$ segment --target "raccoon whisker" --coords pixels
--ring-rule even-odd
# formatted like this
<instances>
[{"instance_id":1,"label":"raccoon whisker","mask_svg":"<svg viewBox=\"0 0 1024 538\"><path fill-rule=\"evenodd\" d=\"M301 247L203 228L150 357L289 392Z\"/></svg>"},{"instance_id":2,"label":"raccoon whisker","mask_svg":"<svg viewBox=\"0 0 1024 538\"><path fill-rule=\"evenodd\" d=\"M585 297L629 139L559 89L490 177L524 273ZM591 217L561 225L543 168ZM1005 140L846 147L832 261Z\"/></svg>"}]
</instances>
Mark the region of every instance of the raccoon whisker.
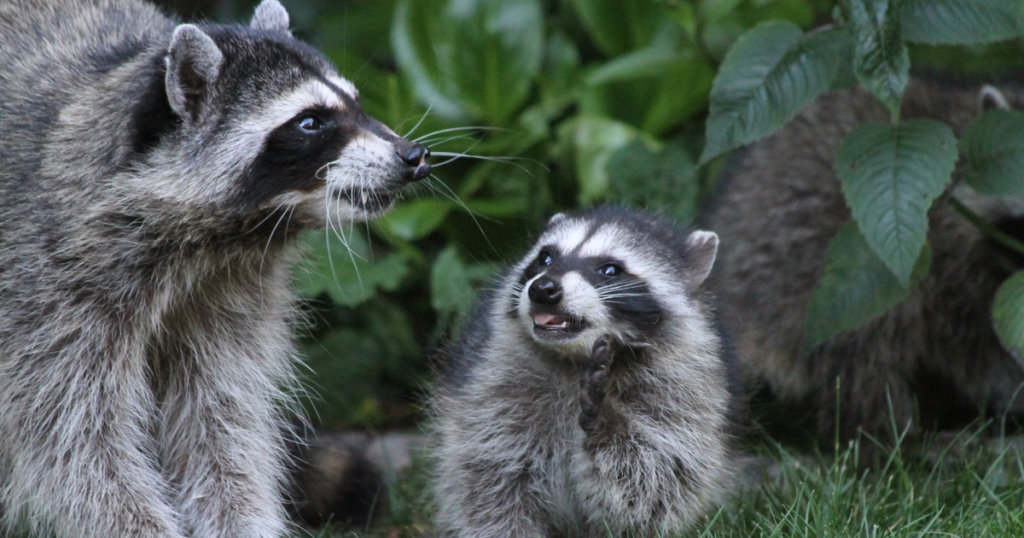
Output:
<instances>
[{"instance_id":1,"label":"raccoon whisker","mask_svg":"<svg viewBox=\"0 0 1024 538\"><path fill-rule=\"evenodd\" d=\"M260 227L270 219L276 212L276 211L280 209L283 203L274 210L268 213L266 217L265 217L258 223L249 230L243 233L242 235L247 235Z\"/></svg>"},{"instance_id":2,"label":"raccoon whisker","mask_svg":"<svg viewBox=\"0 0 1024 538\"><path fill-rule=\"evenodd\" d=\"M328 263L331 269L333 279L336 285L341 285L334 266L330 245L330 231L333 225L330 215L330 209L333 196L331 189L326 189L325 208L327 226L324 227L325 239L325 245L328 259Z\"/></svg>"},{"instance_id":3,"label":"raccoon whisker","mask_svg":"<svg viewBox=\"0 0 1024 538\"><path fill-rule=\"evenodd\" d=\"M493 252L498 253L486 234L473 211L468 207L454 191L438 178L432 174L428 176L428 185L433 188L439 193L448 197L459 204L471 218L490 248ZM445 194L434 186L434 182L429 180L434 180L450 193L450 196Z\"/></svg>"},{"instance_id":4,"label":"raccoon whisker","mask_svg":"<svg viewBox=\"0 0 1024 538\"><path fill-rule=\"evenodd\" d=\"M532 172L525 167L513 161L522 160L531 162L539 165L549 170L544 164L537 160L523 157L506 156L502 157L474 155L468 153L432 152L432 156L450 157L452 158L437 164L431 166L437 168L463 158L469 158L496 162L510 164L522 170L532 177Z\"/></svg>"},{"instance_id":5,"label":"raccoon whisker","mask_svg":"<svg viewBox=\"0 0 1024 538\"><path fill-rule=\"evenodd\" d=\"M470 134L463 134L465 135L460 135L441 138L424 140L418 143L431 146L435 146L447 143L455 140L466 139L472 139L474 135Z\"/></svg>"},{"instance_id":6,"label":"raccoon whisker","mask_svg":"<svg viewBox=\"0 0 1024 538\"><path fill-rule=\"evenodd\" d=\"M513 130L504 128L481 126L464 126L460 127L454 127L431 132L411 141L418 143L427 138L435 135L450 132L471 130L480 131L501 131L514 132Z\"/></svg>"},{"instance_id":7,"label":"raccoon whisker","mask_svg":"<svg viewBox=\"0 0 1024 538\"><path fill-rule=\"evenodd\" d=\"M597 288L597 293L600 295L611 295L620 292L633 290L642 288L642 283L626 283L628 284L611 285Z\"/></svg>"},{"instance_id":8,"label":"raccoon whisker","mask_svg":"<svg viewBox=\"0 0 1024 538\"><path fill-rule=\"evenodd\" d=\"M258 273L258 284L261 294L261 302L263 299L262 276L262 269L264 265L266 255L275 233L282 220L290 213L291 208L287 208L281 215L272 229L261 257ZM272 214L278 212L284 205L283 203L277 206Z\"/></svg>"},{"instance_id":9,"label":"raccoon whisker","mask_svg":"<svg viewBox=\"0 0 1024 538\"><path fill-rule=\"evenodd\" d=\"M429 114L433 107L433 102L431 102L426 110L419 120L410 131L408 131L404 136L403 134L402 138L408 139L416 130L423 122Z\"/></svg>"}]
</instances>

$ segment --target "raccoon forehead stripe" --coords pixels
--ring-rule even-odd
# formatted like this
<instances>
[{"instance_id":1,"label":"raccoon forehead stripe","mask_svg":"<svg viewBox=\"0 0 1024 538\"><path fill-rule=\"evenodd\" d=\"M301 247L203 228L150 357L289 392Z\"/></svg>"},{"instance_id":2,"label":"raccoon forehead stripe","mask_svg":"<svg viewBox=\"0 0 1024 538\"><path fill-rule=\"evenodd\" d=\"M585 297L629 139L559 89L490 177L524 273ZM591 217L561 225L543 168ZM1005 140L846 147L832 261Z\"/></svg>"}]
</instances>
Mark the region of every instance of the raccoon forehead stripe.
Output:
<instances>
[{"instance_id":1,"label":"raccoon forehead stripe","mask_svg":"<svg viewBox=\"0 0 1024 538\"><path fill-rule=\"evenodd\" d=\"M354 99L358 98L359 92L353 83L342 77L330 75L326 75L324 78L330 83L342 90L350 97Z\"/></svg>"},{"instance_id":2,"label":"raccoon forehead stripe","mask_svg":"<svg viewBox=\"0 0 1024 538\"><path fill-rule=\"evenodd\" d=\"M636 242L634 237L613 226L605 225L591 232L584 243L578 249L579 255L583 257L591 257L610 256L622 259L635 259L640 258L639 253L628 247Z\"/></svg>"},{"instance_id":3,"label":"raccoon forehead stripe","mask_svg":"<svg viewBox=\"0 0 1024 538\"><path fill-rule=\"evenodd\" d=\"M317 107L324 107L342 110L349 108L344 101L330 87L319 80L314 79L306 82L284 96L273 101L248 123L251 130L262 132L269 132L291 119L302 111Z\"/></svg>"}]
</instances>

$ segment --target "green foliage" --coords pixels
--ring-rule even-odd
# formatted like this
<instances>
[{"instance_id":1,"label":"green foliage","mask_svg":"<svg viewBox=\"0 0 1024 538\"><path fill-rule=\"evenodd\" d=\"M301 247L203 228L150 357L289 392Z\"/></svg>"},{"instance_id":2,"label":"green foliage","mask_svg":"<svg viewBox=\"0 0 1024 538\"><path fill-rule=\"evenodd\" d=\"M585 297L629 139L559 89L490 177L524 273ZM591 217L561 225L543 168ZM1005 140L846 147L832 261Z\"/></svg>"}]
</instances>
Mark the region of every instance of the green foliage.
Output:
<instances>
[{"instance_id":1,"label":"green foliage","mask_svg":"<svg viewBox=\"0 0 1024 538\"><path fill-rule=\"evenodd\" d=\"M822 277L809 302L805 338L805 347L808 351L847 330L852 329L879 316L904 299L910 290L930 269L931 250L926 243L913 268L909 286L902 284L867 244L854 221L850 221L840 229L831 241L826 253L826 266Z\"/></svg>"},{"instance_id":2,"label":"green foliage","mask_svg":"<svg viewBox=\"0 0 1024 538\"><path fill-rule=\"evenodd\" d=\"M722 154L773 133L823 90L862 82L881 95L891 111L898 104L907 67L906 43L945 43L942 48L914 45L910 57L947 69L1024 68L1020 43L979 44L1021 35L1018 0L841 0L791 0L375 0L369 1L285 0L296 34L323 50L360 89L364 110L402 134L423 141L434 153L435 174L387 216L373 223L305 237L312 258L295 273L315 323L302 343L312 358L310 380L321 386L318 413L329 426L393 424L391 391L411 399L428 373L426 355L459 321L499 265L513 260L550 214L609 199L655 209L685 220L694 219L712 188ZM821 319L823 335L867 319L912 285L913 264L922 251L920 216L949 176L940 177L954 145L942 135L942 159L931 159L939 149L901 142L895 147L927 165L908 172L894 161L864 188L889 182L897 194L873 209L891 220L873 223L869 211L856 220L873 257L857 249L845 256L830 251L828 278L838 282L815 293L823 309L842 300L845 313ZM964 133L969 182L1013 192L1017 184L1012 173L1018 158L1013 125L986 120ZM245 1L230 0L240 12L217 11L227 19L251 15ZM881 265L895 272L884 278L864 268ZM905 200L900 193L925 193L927 200ZM914 232L889 237L897 223ZM870 163L863 155L849 155L850 162ZM868 273L857 275L856 260Z\"/></svg>"},{"instance_id":3,"label":"green foliage","mask_svg":"<svg viewBox=\"0 0 1024 538\"><path fill-rule=\"evenodd\" d=\"M907 286L916 261L925 242L928 228L927 212L933 200L941 194L949 181L957 158L956 139L950 127L938 121L918 119L896 125L869 123L860 125L846 136L835 156L835 165L847 202L866 241L893 273L902 286Z\"/></svg>"},{"instance_id":4,"label":"green foliage","mask_svg":"<svg viewBox=\"0 0 1024 538\"><path fill-rule=\"evenodd\" d=\"M879 99L890 111L893 118L898 117L899 107L903 92L909 80L910 59L908 50L902 39L899 22L898 0L844 0L840 4L855 36L854 59L854 70L859 81Z\"/></svg>"},{"instance_id":5,"label":"green foliage","mask_svg":"<svg viewBox=\"0 0 1024 538\"><path fill-rule=\"evenodd\" d=\"M909 42L936 44L978 44L1024 36L1024 5L1016 0L838 0L835 24L805 35L793 25L770 21L745 32L727 54L713 84L702 164L727 151L767 136L785 124L801 107L825 89L849 83L849 60L857 81L874 94L890 114L894 124L861 124L846 136L835 157L835 166L861 236L873 253L856 250L863 245L848 233L838 235L828 253L828 270L814 293L806 333L811 346L884 313L905 295L922 263L928 230L928 208L945 190L958 157L956 137L949 126L928 119L899 123L900 105L910 72ZM1024 193L1024 175L1019 172L1024 162L1024 122L1019 112L993 111L980 118L963 134L962 149L969 162L964 179L981 193L997 196ZM988 57L970 48L970 62L1011 66L1016 60L998 60L1001 51L1020 57L1019 47L987 47ZM919 56L947 66L969 64L949 62L950 50L921 50ZM1014 240L971 215L970 220L1001 243ZM879 266L887 267L895 282L879 274Z\"/></svg>"},{"instance_id":6,"label":"green foliage","mask_svg":"<svg viewBox=\"0 0 1024 538\"><path fill-rule=\"evenodd\" d=\"M1017 272L1008 279L1000 288L994 300L992 310L993 321L996 332L1004 346L1011 352L1015 359L1024 367L1024 272Z\"/></svg>"},{"instance_id":7,"label":"green foliage","mask_svg":"<svg viewBox=\"0 0 1024 538\"><path fill-rule=\"evenodd\" d=\"M1024 35L1024 7L1019 0L903 0L899 7L901 29L907 41L932 44L975 44L1008 39Z\"/></svg>"},{"instance_id":8,"label":"green foliage","mask_svg":"<svg viewBox=\"0 0 1024 538\"><path fill-rule=\"evenodd\" d=\"M311 233L305 236L305 241L309 246L309 260L296 273L295 280L300 293L309 297L316 297L325 292L337 305L356 306L375 296L377 289L394 292L408 272L407 260L399 254L388 255L378 260L373 257L364 234L359 230L353 228L343 231L328 230L324 233Z\"/></svg>"},{"instance_id":9,"label":"green foliage","mask_svg":"<svg viewBox=\"0 0 1024 538\"><path fill-rule=\"evenodd\" d=\"M845 28L834 29L804 36L798 27L788 22L772 21L761 24L742 36L726 57L715 80L710 97L710 115L707 125L707 142L701 157L702 164L731 149L755 141L776 130L790 120L805 104L830 87L844 68L843 48L848 46L850 35Z\"/></svg>"},{"instance_id":10,"label":"green foliage","mask_svg":"<svg viewBox=\"0 0 1024 538\"><path fill-rule=\"evenodd\" d=\"M469 1L405 0L398 4L392 37L399 65L407 72L420 99L428 103L438 102L438 112L460 117L487 120L499 124L507 120L523 103L540 68L543 51L543 25L539 0Z\"/></svg>"},{"instance_id":11,"label":"green foliage","mask_svg":"<svg viewBox=\"0 0 1024 538\"><path fill-rule=\"evenodd\" d=\"M981 193L996 196L1024 194L1024 182L1021 177L1024 172L1024 111L991 110L981 116L966 128L961 138L961 150L969 163L963 177L971 187Z\"/></svg>"}]
</instances>

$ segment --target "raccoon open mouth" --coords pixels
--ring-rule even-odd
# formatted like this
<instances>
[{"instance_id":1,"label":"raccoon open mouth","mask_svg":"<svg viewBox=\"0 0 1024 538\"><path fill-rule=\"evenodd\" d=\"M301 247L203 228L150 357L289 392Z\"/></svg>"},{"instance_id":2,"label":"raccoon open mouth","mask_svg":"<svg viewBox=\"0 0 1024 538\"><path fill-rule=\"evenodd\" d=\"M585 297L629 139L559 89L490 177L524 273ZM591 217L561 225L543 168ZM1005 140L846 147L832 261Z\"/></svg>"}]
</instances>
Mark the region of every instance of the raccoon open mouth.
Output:
<instances>
[{"instance_id":1,"label":"raccoon open mouth","mask_svg":"<svg viewBox=\"0 0 1024 538\"><path fill-rule=\"evenodd\" d=\"M546 336L565 337L573 335L581 331L585 327L585 322L581 319L573 317L556 314L544 313L533 313L534 329L535 332Z\"/></svg>"},{"instance_id":2,"label":"raccoon open mouth","mask_svg":"<svg viewBox=\"0 0 1024 538\"><path fill-rule=\"evenodd\" d=\"M362 189L353 188L334 192L335 199L343 200L354 206L372 214L381 213L387 210L394 202L399 197L397 192L384 189Z\"/></svg>"}]
</instances>

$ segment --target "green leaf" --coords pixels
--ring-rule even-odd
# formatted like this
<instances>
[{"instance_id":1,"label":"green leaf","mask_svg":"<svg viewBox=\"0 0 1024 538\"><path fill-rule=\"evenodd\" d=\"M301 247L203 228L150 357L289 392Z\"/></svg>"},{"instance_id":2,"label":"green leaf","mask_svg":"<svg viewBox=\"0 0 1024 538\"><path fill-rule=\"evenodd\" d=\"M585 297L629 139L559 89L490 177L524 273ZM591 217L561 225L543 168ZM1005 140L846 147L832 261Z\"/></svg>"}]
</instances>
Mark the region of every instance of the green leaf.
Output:
<instances>
[{"instance_id":1,"label":"green leaf","mask_svg":"<svg viewBox=\"0 0 1024 538\"><path fill-rule=\"evenodd\" d=\"M438 255L431 269L430 278L431 304L435 311L444 316L453 317L461 317L468 313L476 297L476 284L494 275L498 267L494 264L477 264L467 265L462 260L457 247L450 245Z\"/></svg>"},{"instance_id":2,"label":"green leaf","mask_svg":"<svg viewBox=\"0 0 1024 538\"><path fill-rule=\"evenodd\" d=\"M736 43L724 60L712 87L706 134L707 143L700 159L701 165L725 152L767 136L788 122L804 105L829 88L843 67L843 49L851 47L850 34L842 27L804 36L798 27L788 22L774 21L764 23L746 32Z\"/></svg>"},{"instance_id":3,"label":"green leaf","mask_svg":"<svg viewBox=\"0 0 1024 538\"><path fill-rule=\"evenodd\" d=\"M590 85L598 85L610 82L628 81L640 78L663 74L667 68L681 59L681 53L668 47L662 46L652 46L622 55L602 65L587 76L586 83Z\"/></svg>"},{"instance_id":4,"label":"green leaf","mask_svg":"<svg viewBox=\"0 0 1024 538\"><path fill-rule=\"evenodd\" d=\"M660 23L668 19L668 14L664 7L657 5L653 0L570 0L590 36L601 51L609 56L619 55L648 44L656 32Z\"/></svg>"},{"instance_id":5,"label":"green leaf","mask_svg":"<svg viewBox=\"0 0 1024 538\"><path fill-rule=\"evenodd\" d=\"M904 43L900 29L898 5L899 0L844 0L841 4L855 36L854 70L860 82L880 100L889 110L892 117L897 118L903 93L909 79L910 62L908 49Z\"/></svg>"},{"instance_id":6,"label":"green leaf","mask_svg":"<svg viewBox=\"0 0 1024 538\"><path fill-rule=\"evenodd\" d=\"M918 119L896 125L869 123L859 125L844 138L836 154L835 165L847 202L866 241L905 287L908 283L915 263L925 242L928 227L927 212L933 200L941 194L949 180L958 156L955 137L950 126L934 120Z\"/></svg>"},{"instance_id":7,"label":"green leaf","mask_svg":"<svg viewBox=\"0 0 1024 538\"><path fill-rule=\"evenodd\" d=\"M544 53L543 18L538 0L404 0L397 5L392 33L392 40L398 65L410 79L421 100L433 106L436 112L454 117L467 116L486 120L495 124L505 123L523 104L540 69Z\"/></svg>"},{"instance_id":8,"label":"green leaf","mask_svg":"<svg viewBox=\"0 0 1024 538\"><path fill-rule=\"evenodd\" d=\"M377 289L392 291L398 288L408 272L408 260L398 252L381 257L379 252L375 256L361 231L351 228L345 231L344 240L333 230L318 231L304 235L304 240L309 246L309 256L306 263L300 265L295 271L294 280L300 293L308 297L315 297L326 291L337 304L355 306L375 296Z\"/></svg>"},{"instance_id":9,"label":"green leaf","mask_svg":"<svg viewBox=\"0 0 1024 538\"><path fill-rule=\"evenodd\" d=\"M1024 194L1024 111L991 110L982 115L964 130L960 143L961 150L969 163L964 175L965 181L973 188L983 194L998 196Z\"/></svg>"},{"instance_id":10,"label":"green leaf","mask_svg":"<svg viewBox=\"0 0 1024 538\"><path fill-rule=\"evenodd\" d=\"M599 117L580 116L571 122L567 122L562 128L562 137L570 139L575 152L576 171L580 184L580 204L584 205L604 198L610 183L606 168L607 161L616 150L633 141L639 134L635 128L623 123Z\"/></svg>"},{"instance_id":11,"label":"green leaf","mask_svg":"<svg viewBox=\"0 0 1024 538\"><path fill-rule=\"evenodd\" d=\"M393 209L378 222L385 228L397 236L408 241L419 239L431 233L440 226L452 208L453 202L448 200L426 199L418 199L399 205Z\"/></svg>"},{"instance_id":12,"label":"green leaf","mask_svg":"<svg viewBox=\"0 0 1024 538\"><path fill-rule=\"evenodd\" d=\"M826 253L826 264L824 272L809 301L805 337L805 348L808 352L821 343L830 340L842 332L855 328L876 318L901 301L908 295L909 289L929 271L931 260L931 252L927 245L921 251L914 265L909 287L902 285L864 240L854 221L848 221L831 240Z\"/></svg>"},{"instance_id":13,"label":"green leaf","mask_svg":"<svg viewBox=\"0 0 1024 538\"><path fill-rule=\"evenodd\" d=\"M984 43L1014 38L1024 35L1024 4L1018 0L903 0L899 6L901 27L904 38L908 41L929 44L967 44Z\"/></svg>"},{"instance_id":14,"label":"green leaf","mask_svg":"<svg viewBox=\"0 0 1024 538\"><path fill-rule=\"evenodd\" d=\"M606 164L606 173L611 179L609 194L610 198L668 214L678 221L686 221L692 219L696 213L699 190L695 164L691 156L677 144L668 144L661 148L655 148L641 139L636 140L612 153Z\"/></svg>"},{"instance_id":15,"label":"green leaf","mask_svg":"<svg viewBox=\"0 0 1024 538\"><path fill-rule=\"evenodd\" d=\"M1018 271L1001 285L993 301L992 310L993 324L996 332L1002 344L1023 367L1024 365L1024 271Z\"/></svg>"}]
</instances>

